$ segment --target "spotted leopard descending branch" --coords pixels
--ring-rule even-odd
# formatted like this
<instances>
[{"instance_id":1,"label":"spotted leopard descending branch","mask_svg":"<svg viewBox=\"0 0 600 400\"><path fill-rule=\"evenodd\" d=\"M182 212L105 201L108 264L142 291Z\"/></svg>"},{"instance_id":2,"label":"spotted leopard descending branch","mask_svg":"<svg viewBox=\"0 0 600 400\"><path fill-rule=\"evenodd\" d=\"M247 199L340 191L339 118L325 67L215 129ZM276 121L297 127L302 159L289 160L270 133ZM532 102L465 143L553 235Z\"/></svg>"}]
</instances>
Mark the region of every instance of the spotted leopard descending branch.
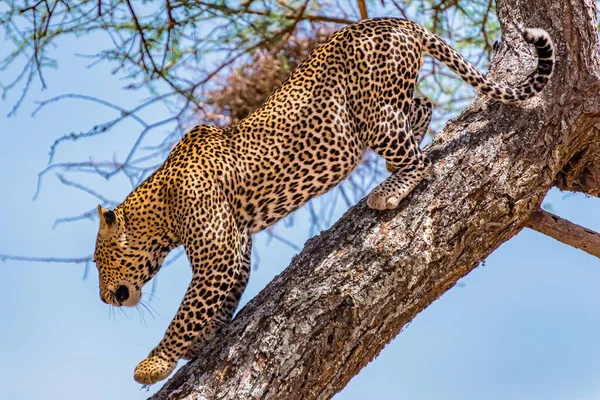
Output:
<instances>
[{"instance_id":1,"label":"spotted leopard descending branch","mask_svg":"<svg viewBox=\"0 0 600 400\"><path fill-rule=\"evenodd\" d=\"M527 77L506 71L532 71L535 67L531 51L519 35L526 26L546 29L556 45L556 67L553 78L542 94L520 106L511 106L479 98L439 134L426 152L433 165L432 172L395 211L379 212L371 210L362 202L347 212L335 226L309 242L288 268L241 310L235 320L189 364L181 369L152 399L328 399L340 390L371 360L419 313L476 267L497 248L525 228L548 191L566 175L567 190L571 182L587 185L568 165L577 166L577 153L587 154L599 140L594 126L600 113L600 91L596 91L600 69L595 2L591 0L568 0L560 3L550 0L497 0L497 10L503 33L503 41L488 74L496 82L519 85ZM590 158L578 171L584 171L595 164Z\"/></svg>"},{"instance_id":2,"label":"spotted leopard descending branch","mask_svg":"<svg viewBox=\"0 0 600 400\"><path fill-rule=\"evenodd\" d=\"M528 227L536 231L553 238L563 243L584 251L592 255L600 258L600 234L591 230L564 219L546 211L540 209L533 212L527 223Z\"/></svg>"}]
</instances>

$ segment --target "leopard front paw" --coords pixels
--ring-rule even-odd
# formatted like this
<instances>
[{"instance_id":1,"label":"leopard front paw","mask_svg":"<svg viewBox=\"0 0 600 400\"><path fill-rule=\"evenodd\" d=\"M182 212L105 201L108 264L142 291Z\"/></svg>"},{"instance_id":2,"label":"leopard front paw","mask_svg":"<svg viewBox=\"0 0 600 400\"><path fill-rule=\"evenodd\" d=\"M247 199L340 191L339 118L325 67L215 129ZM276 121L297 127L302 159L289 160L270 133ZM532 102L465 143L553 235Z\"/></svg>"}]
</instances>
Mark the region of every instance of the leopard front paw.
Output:
<instances>
[{"instance_id":1,"label":"leopard front paw","mask_svg":"<svg viewBox=\"0 0 600 400\"><path fill-rule=\"evenodd\" d=\"M153 355L140 362L137 366L134 372L134 378L136 382L145 385L151 385L168 377L172 372L176 366L177 362L171 362L165 357L157 355Z\"/></svg>"}]
</instances>

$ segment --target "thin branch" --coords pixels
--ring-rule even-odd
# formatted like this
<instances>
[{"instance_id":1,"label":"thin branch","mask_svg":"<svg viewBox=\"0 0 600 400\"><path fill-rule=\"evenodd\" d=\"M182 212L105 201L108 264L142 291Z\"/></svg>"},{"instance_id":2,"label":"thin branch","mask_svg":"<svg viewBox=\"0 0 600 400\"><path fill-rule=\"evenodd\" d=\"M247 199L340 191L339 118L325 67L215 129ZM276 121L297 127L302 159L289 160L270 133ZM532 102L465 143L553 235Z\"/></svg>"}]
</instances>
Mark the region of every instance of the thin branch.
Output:
<instances>
[{"instance_id":1,"label":"thin branch","mask_svg":"<svg viewBox=\"0 0 600 400\"><path fill-rule=\"evenodd\" d=\"M286 28L281 34L283 37L278 45L272 50L272 54L276 55L286 44L296 29L299 23L303 18L305 12L310 0L305 0L301 8L300 8L296 17L293 21L291 25Z\"/></svg>"},{"instance_id":2,"label":"thin branch","mask_svg":"<svg viewBox=\"0 0 600 400\"><path fill-rule=\"evenodd\" d=\"M347 25L355 23L356 21L351 20L344 18L339 18L322 15L306 15L305 18L306 19L310 21L327 22L339 24L345 24Z\"/></svg>"},{"instance_id":3,"label":"thin branch","mask_svg":"<svg viewBox=\"0 0 600 400\"><path fill-rule=\"evenodd\" d=\"M273 227L269 228L265 231L268 236L267 237L267 245L274 239L282 243L291 248L297 252L301 252L299 251L303 250L294 243L292 241L285 238L274 231Z\"/></svg>"},{"instance_id":4,"label":"thin branch","mask_svg":"<svg viewBox=\"0 0 600 400\"><path fill-rule=\"evenodd\" d=\"M528 227L536 231L553 238L563 243L584 251L596 257L600 258L600 234L543 210L539 209L532 213L527 224Z\"/></svg>"},{"instance_id":5,"label":"thin branch","mask_svg":"<svg viewBox=\"0 0 600 400\"><path fill-rule=\"evenodd\" d=\"M94 190L85 185L75 182L66 178L61 174L57 172L57 176L61 183L66 186L69 186L82 191L91 195L95 197L105 205L110 204L115 204L113 202Z\"/></svg>"},{"instance_id":6,"label":"thin branch","mask_svg":"<svg viewBox=\"0 0 600 400\"><path fill-rule=\"evenodd\" d=\"M77 264L88 263L92 261L92 256L79 257L67 258L45 257L36 257L20 256L5 254L0 254L0 262L11 261L39 262L42 263L73 263Z\"/></svg>"},{"instance_id":7,"label":"thin branch","mask_svg":"<svg viewBox=\"0 0 600 400\"><path fill-rule=\"evenodd\" d=\"M360 12L361 19L367 19L368 17L368 13L366 5L365 0L357 0L357 2Z\"/></svg>"}]
</instances>

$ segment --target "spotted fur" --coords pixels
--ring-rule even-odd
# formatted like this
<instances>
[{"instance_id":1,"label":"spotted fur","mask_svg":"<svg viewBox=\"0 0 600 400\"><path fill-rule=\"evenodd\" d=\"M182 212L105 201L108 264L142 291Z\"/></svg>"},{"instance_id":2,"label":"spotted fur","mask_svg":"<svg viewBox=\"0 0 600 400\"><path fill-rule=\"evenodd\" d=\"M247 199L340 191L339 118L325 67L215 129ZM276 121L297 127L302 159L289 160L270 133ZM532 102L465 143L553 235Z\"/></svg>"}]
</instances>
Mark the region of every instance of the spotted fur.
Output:
<instances>
[{"instance_id":1,"label":"spotted fur","mask_svg":"<svg viewBox=\"0 0 600 400\"><path fill-rule=\"evenodd\" d=\"M430 121L432 104L429 100L411 98L424 51L446 64L466 82L490 97L506 103L526 100L542 90L551 75L553 66L553 46L547 33L541 30L525 30L524 39L536 47L538 58L538 68L524 85L512 88L488 80L460 55L437 36L420 26L402 19L383 18L366 20L337 31L318 47L259 109L236 125L223 130L205 125L197 126L187 133L158 170L137 188L113 211L99 207L100 225L95 254L99 275L101 300L116 306L133 306L139 301L142 287L156 274L168 252L176 246L184 245L193 271L191 282L179 309L159 344L135 369L134 377L139 383L150 384L168 377L180 358L194 358L220 327L229 322L247 283L250 270L251 235L269 226L342 180L356 167L368 147L384 158L392 174L368 196L367 204L374 209L393 209L420 182L431 164L418 147Z\"/></svg>"}]
</instances>

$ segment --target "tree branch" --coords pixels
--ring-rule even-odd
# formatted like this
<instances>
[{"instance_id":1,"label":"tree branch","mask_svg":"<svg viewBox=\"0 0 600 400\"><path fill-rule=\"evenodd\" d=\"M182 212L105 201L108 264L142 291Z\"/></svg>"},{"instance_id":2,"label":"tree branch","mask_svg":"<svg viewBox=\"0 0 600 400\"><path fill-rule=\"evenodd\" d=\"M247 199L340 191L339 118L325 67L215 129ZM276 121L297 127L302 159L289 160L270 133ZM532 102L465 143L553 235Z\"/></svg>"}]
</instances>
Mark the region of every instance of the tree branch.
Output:
<instances>
[{"instance_id":1,"label":"tree branch","mask_svg":"<svg viewBox=\"0 0 600 400\"><path fill-rule=\"evenodd\" d=\"M540 27L548 30L557 45L557 63L553 79L541 96L521 106L510 106L479 98L458 118L448 124L426 151L433 164L433 172L395 211L381 213L368 209L363 202L349 210L331 229L309 241L299 256L237 315L235 320L205 349L200 357L182 368L152 399L327 399L334 395L420 312L477 266L499 246L515 235L525 226L560 173L574 156L598 140L593 128L600 110L600 94L585 91L596 84L599 71L595 5L593 0L573 0L557 3L552 0L498 0L498 13L503 29L504 40L488 75L499 81L517 85L534 66L531 50L521 41L521 30L525 27ZM545 11L531 14L530 9Z\"/></svg>"},{"instance_id":2,"label":"tree branch","mask_svg":"<svg viewBox=\"0 0 600 400\"><path fill-rule=\"evenodd\" d=\"M532 213L527 223L528 227L536 231L553 238L563 243L584 251L592 255L600 258L600 234L591 230L559 217L543 210L539 209Z\"/></svg>"},{"instance_id":3,"label":"tree branch","mask_svg":"<svg viewBox=\"0 0 600 400\"><path fill-rule=\"evenodd\" d=\"M366 5L365 0L357 0L358 5L360 13L361 19L367 19L368 17L368 13Z\"/></svg>"}]
</instances>

